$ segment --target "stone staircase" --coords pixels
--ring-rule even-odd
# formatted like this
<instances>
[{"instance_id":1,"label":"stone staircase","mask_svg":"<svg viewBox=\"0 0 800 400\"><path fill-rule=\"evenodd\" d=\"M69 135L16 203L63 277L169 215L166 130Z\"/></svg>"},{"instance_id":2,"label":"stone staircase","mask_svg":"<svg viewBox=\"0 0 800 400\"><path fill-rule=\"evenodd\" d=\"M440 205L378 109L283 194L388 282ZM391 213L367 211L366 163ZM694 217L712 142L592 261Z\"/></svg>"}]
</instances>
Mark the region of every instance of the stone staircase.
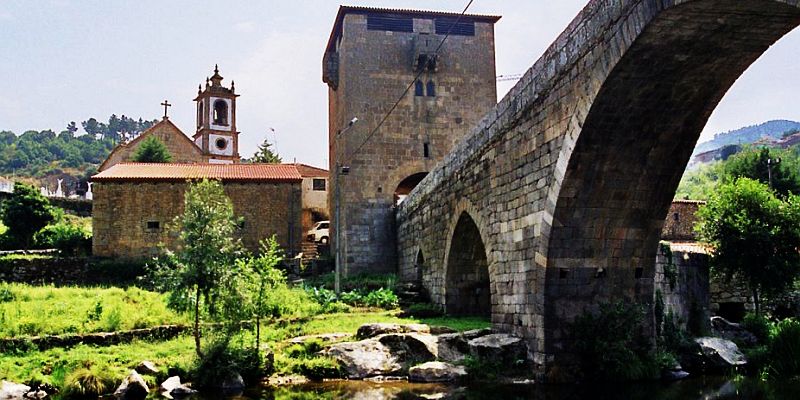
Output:
<instances>
[{"instance_id":1,"label":"stone staircase","mask_svg":"<svg viewBox=\"0 0 800 400\"><path fill-rule=\"evenodd\" d=\"M428 295L422 285L416 282L401 282L396 287L396 293L399 298L401 307L404 307L416 303L424 303L429 301Z\"/></svg>"}]
</instances>

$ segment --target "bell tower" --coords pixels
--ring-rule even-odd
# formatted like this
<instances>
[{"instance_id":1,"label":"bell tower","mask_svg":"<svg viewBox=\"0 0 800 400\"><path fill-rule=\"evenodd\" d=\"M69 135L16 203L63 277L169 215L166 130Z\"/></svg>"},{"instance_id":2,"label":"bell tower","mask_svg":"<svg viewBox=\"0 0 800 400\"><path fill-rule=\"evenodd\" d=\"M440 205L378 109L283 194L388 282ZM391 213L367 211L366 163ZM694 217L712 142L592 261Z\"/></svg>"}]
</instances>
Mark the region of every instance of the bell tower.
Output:
<instances>
[{"instance_id":1,"label":"bell tower","mask_svg":"<svg viewBox=\"0 0 800 400\"><path fill-rule=\"evenodd\" d=\"M236 98L240 96L235 94L234 81L228 89L222 85L223 78L219 73L218 66L215 65L214 75L206 79L205 88L200 85L198 89L198 95L194 100L197 104L197 130L193 138L194 142L208 158L208 163L218 163L223 164L236 163L240 161L238 150L238 132L236 128Z\"/></svg>"}]
</instances>

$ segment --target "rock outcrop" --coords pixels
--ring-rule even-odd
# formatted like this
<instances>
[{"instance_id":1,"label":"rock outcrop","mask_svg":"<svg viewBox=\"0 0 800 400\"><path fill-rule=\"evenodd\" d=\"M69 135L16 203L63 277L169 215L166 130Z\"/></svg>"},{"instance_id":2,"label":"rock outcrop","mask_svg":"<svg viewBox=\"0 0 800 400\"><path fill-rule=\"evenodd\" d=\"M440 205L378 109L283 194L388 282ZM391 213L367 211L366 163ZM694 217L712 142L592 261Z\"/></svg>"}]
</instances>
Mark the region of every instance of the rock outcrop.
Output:
<instances>
[{"instance_id":1,"label":"rock outcrop","mask_svg":"<svg viewBox=\"0 0 800 400\"><path fill-rule=\"evenodd\" d=\"M736 344L729 340L715 337L703 337L694 339L694 343L690 351L682 355L682 360L681 364L689 371L710 372L725 371L746 365L747 363L745 356L743 355Z\"/></svg>"},{"instance_id":2,"label":"rock outcrop","mask_svg":"<svg viewBox=\"0 0 800 400\"><path fill-rule=\"evenodd\" d=\"M458 366L448 363L435 361L421 364L410 368L408 373L409 381L416 382L451 382L466 377L467 373L463 366Z\"/></svg>"},{"instance_id":3,"label":"rock outcrop","mask_svg":"<svg viewBox=\"0 0 800 400\"><path fill-rule=\"evenodd\" d=\"M125 378L114 393L114 397L119 400L144 400L147 396L149 389L146 383L139 373L134 370L132 370L130 374Z\"/></svg>"},{"instance_id":4,"label":"rock outcrop","mask_svg":"<svg viewBox=\"0 0 800 400\"><path fill-rule=\"evenodd\" d=\"M356 334L356 338L360 340L366 339L385 334L396 333L430 333L430 326L423 324L404 324L382 323L373 323L369 324L365 324L359 327Z\"/></svg>"}]
</instances>

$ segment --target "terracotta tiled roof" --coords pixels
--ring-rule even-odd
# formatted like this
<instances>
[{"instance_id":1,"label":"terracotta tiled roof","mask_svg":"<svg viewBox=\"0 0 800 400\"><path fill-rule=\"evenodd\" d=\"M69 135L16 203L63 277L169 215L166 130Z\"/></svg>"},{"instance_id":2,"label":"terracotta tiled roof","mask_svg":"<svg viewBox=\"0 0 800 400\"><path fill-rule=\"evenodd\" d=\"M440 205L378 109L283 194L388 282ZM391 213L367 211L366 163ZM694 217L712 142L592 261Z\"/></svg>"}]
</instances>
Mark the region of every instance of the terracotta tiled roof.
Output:
<instances>
[{"instance_id":1,"label":"terracotta tiled roof","mask_svg":"<svg viewBox=\"0 0 800 400\"><path fill-rule=\"evenodd\" d=\"M181 181L201 179L217 179L225 181L300 182L302 177L295 166L291 164L193 164L171 163L120 163L92 177L92 181L96 182L111 181Z\"/></svg>"},{"instance_id":2,"label":"terracotta tiled roof","mask_svg":"<svg viewBox=\"0 0 800 400\"><path fill-rule=\"evenodd\" d=\"M301 176L305 178L310 177L322 177L326 178L329 177L329 172L328 170L300 163L295 163L291 164L286 165L292 165L296 167Z\"/></svg>"},{"instance_id":3,"label":"terracotta tiled roof","mask_svg":"<svg viewBox=\"0 0 800 400\"><path fill-rule=\"evenodd\" d=\"M168 119L163 119L140 134L135 138L129 142L120 144L114 147L114 148L104 161L98 166L98 171L103 171L109 166L107 165L112 158L114 154L122 149L132 146L149 136L151 132L156 130L162 125L169 125L180 133L178 136L181 137L190 144L194 152L202 156L202 150L172 122Z\"/></svg>"}]
</instances>

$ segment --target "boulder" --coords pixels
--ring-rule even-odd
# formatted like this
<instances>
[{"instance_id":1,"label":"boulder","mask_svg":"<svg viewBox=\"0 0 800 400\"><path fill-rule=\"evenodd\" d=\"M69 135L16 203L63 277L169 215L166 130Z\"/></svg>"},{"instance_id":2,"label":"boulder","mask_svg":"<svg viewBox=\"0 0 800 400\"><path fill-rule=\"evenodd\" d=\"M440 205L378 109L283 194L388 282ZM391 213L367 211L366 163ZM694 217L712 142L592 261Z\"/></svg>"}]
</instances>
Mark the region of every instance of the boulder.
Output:
<instances>
[{"instance_id":1,"label":"boulder","mask_svg":"<svg viewBox=\"0 0 800 400\"><path fill-rule=\"evenodd\" d=\"M356 338L360 340L371 338L384 334L399 333L430 333L430 326L423 324L404 324L382 323L372 323L368 324L365 324L359 327L356 334Z\"/></svg>"},{"instance_id":2,"label":"boulder","mask_svg":"<svg viewBox=\"0 0 800 400\"><path fill-rule=\"evenodd\" d=\"M145 360L140 363L136 366L135 371L139 373L139 374L152 375L159 373L159 369L150 361Z\"/></svg>"},{"instance_id":3,"label":"boulder","mask_svg":"<svg viewBox=\"0 0 800 400\"><path fill-rule=\"evenodd\" d=\"M369 339L356 342L347 342L335 344L325 351L326 354L336 359L342 366L348 376L353 379L361 379L372 376L381 375L390 375L400 372L402 366L397 358L391 354L390 349L376 339Z\"/></svg>"},{"instance_id":4,"label":"boulder","mask_svg":"<svg viewBox=\"0 0 800 400\"><path fill-rule=\"evenodd\" d=\"M198 392L185 385L181 383L180 377L176 376L172 376L160 384L159 388L161 393L163 396L171 399L176 398L180 398L191 395Z\"/></svg>"},{"instance_id":5,"label":"boulder","mask_svg":"<svg viewBox=\"0 0 800 400\"><path fill-rule=\"evenodd\" d=\"M745 357L739 350L736 344L729 340L715 337L702 337L694 339L694 343L690 351L682 355L682 364L690 371L726 371L738 367L743 366L747 364Z\"/></svg>"},{"instance_id":6,"label":"boulder","mask_svg":"<svg viewBox=\"0 0 800 400\"><path fill-rule=\"evenodd\" d=\"M31 388L29 386L8 381L3 380L0 384L0 400L9 400L24 399L25 394L29 392Z\"/></svg>"},{"instance_id":7,"label":"boulder","mask_svg":"<svg viewBox=\"0 0 800 400\"><path fill-rule=\"evenodd\" d=\"M434 361L421 364L410 368L409 371L409 381L418 382L450 382L465 377L467 374L464 367L442 362Z\"/></svg>"},{"instance_id":8,"label":"boulder","mask_svg":"<svg viewBox=\"0 0 800 400\"><path fill-rule=\"evenodd\" d=\"M146 383L139 373L138 373L134 370L125 378L114 393L114 397L117 399L126 400L143 400L148 396L149 389Z\"/></svg>"},{"instance_id":9,"label":"boulder","mask_svg":"<svg viewBox=\"0 0 800 400\"><path fill-rule=\"evenodd\" d=\"M468 341L469 351L471 355L484 361L509 366L515 366L518 362L527 360L527 347L525 343L522 339L506 334L489 334Z\"/></svg>"},{"instance_id":10,"label":"boulder","mask_svg":"<svg viewBox=\"0 0 800 400\"><path fill-rule=\"evenodd\" d=\"M322 334L301 336L290 339L288 343L295 344L302 344L308 341L317 339L324 343L331 342L335 342L351 336L351 334L347 333L330 333L328 334Z\"/></svg>"},{"instance_id":11,"label":"boulder","mask_svg":"<svg viewBox=\"0 0 800 400\"><path fill-rule=\"evenodd\" d=\"M341 364L350 379L362 379L374 376L389 375L395 375L407 371L408 367L418 363L435 360L437 356L437 338L430 335L414 333L406 334L385 334L374 338L353 342L338 343L333 345L325 351L326 355L333 357Z\"/></svg>"},{"instance_id":12,"label":"boulder","mask_svg":"<svg viewBox=\"0 0 800 400\"><path fill-rule=\"evenodd\" d=\"M234 374L223 381L219 386L222 391L226 393L235 393L243 391L245 387L245 384L241 375L237 373Z\"/></svg>"},{"instance_id":13,"label":"boulder","mask_svg":"<svg viewBox=\"0 0 800 400\"><path fill-rule=\"evenodd\" d=\"M468 341L493 333L490 329L478 329L457 333L442 334L437 337L438 343L438 358L443 361L450 362L461 362L470 351Z\"/></svg>"},{"instance_id":14,"label":"boulder","mask_svg":"<svg viewBox=\"0 0 800 400\"><path fill-rule=\"evenodd\" d=\"M711 326L715 335L744 345L751 346L755 345L759 342L755 335L743 328L740 324L731 322L719 316L711 317Z\"/></svg>"}]
</instances>

